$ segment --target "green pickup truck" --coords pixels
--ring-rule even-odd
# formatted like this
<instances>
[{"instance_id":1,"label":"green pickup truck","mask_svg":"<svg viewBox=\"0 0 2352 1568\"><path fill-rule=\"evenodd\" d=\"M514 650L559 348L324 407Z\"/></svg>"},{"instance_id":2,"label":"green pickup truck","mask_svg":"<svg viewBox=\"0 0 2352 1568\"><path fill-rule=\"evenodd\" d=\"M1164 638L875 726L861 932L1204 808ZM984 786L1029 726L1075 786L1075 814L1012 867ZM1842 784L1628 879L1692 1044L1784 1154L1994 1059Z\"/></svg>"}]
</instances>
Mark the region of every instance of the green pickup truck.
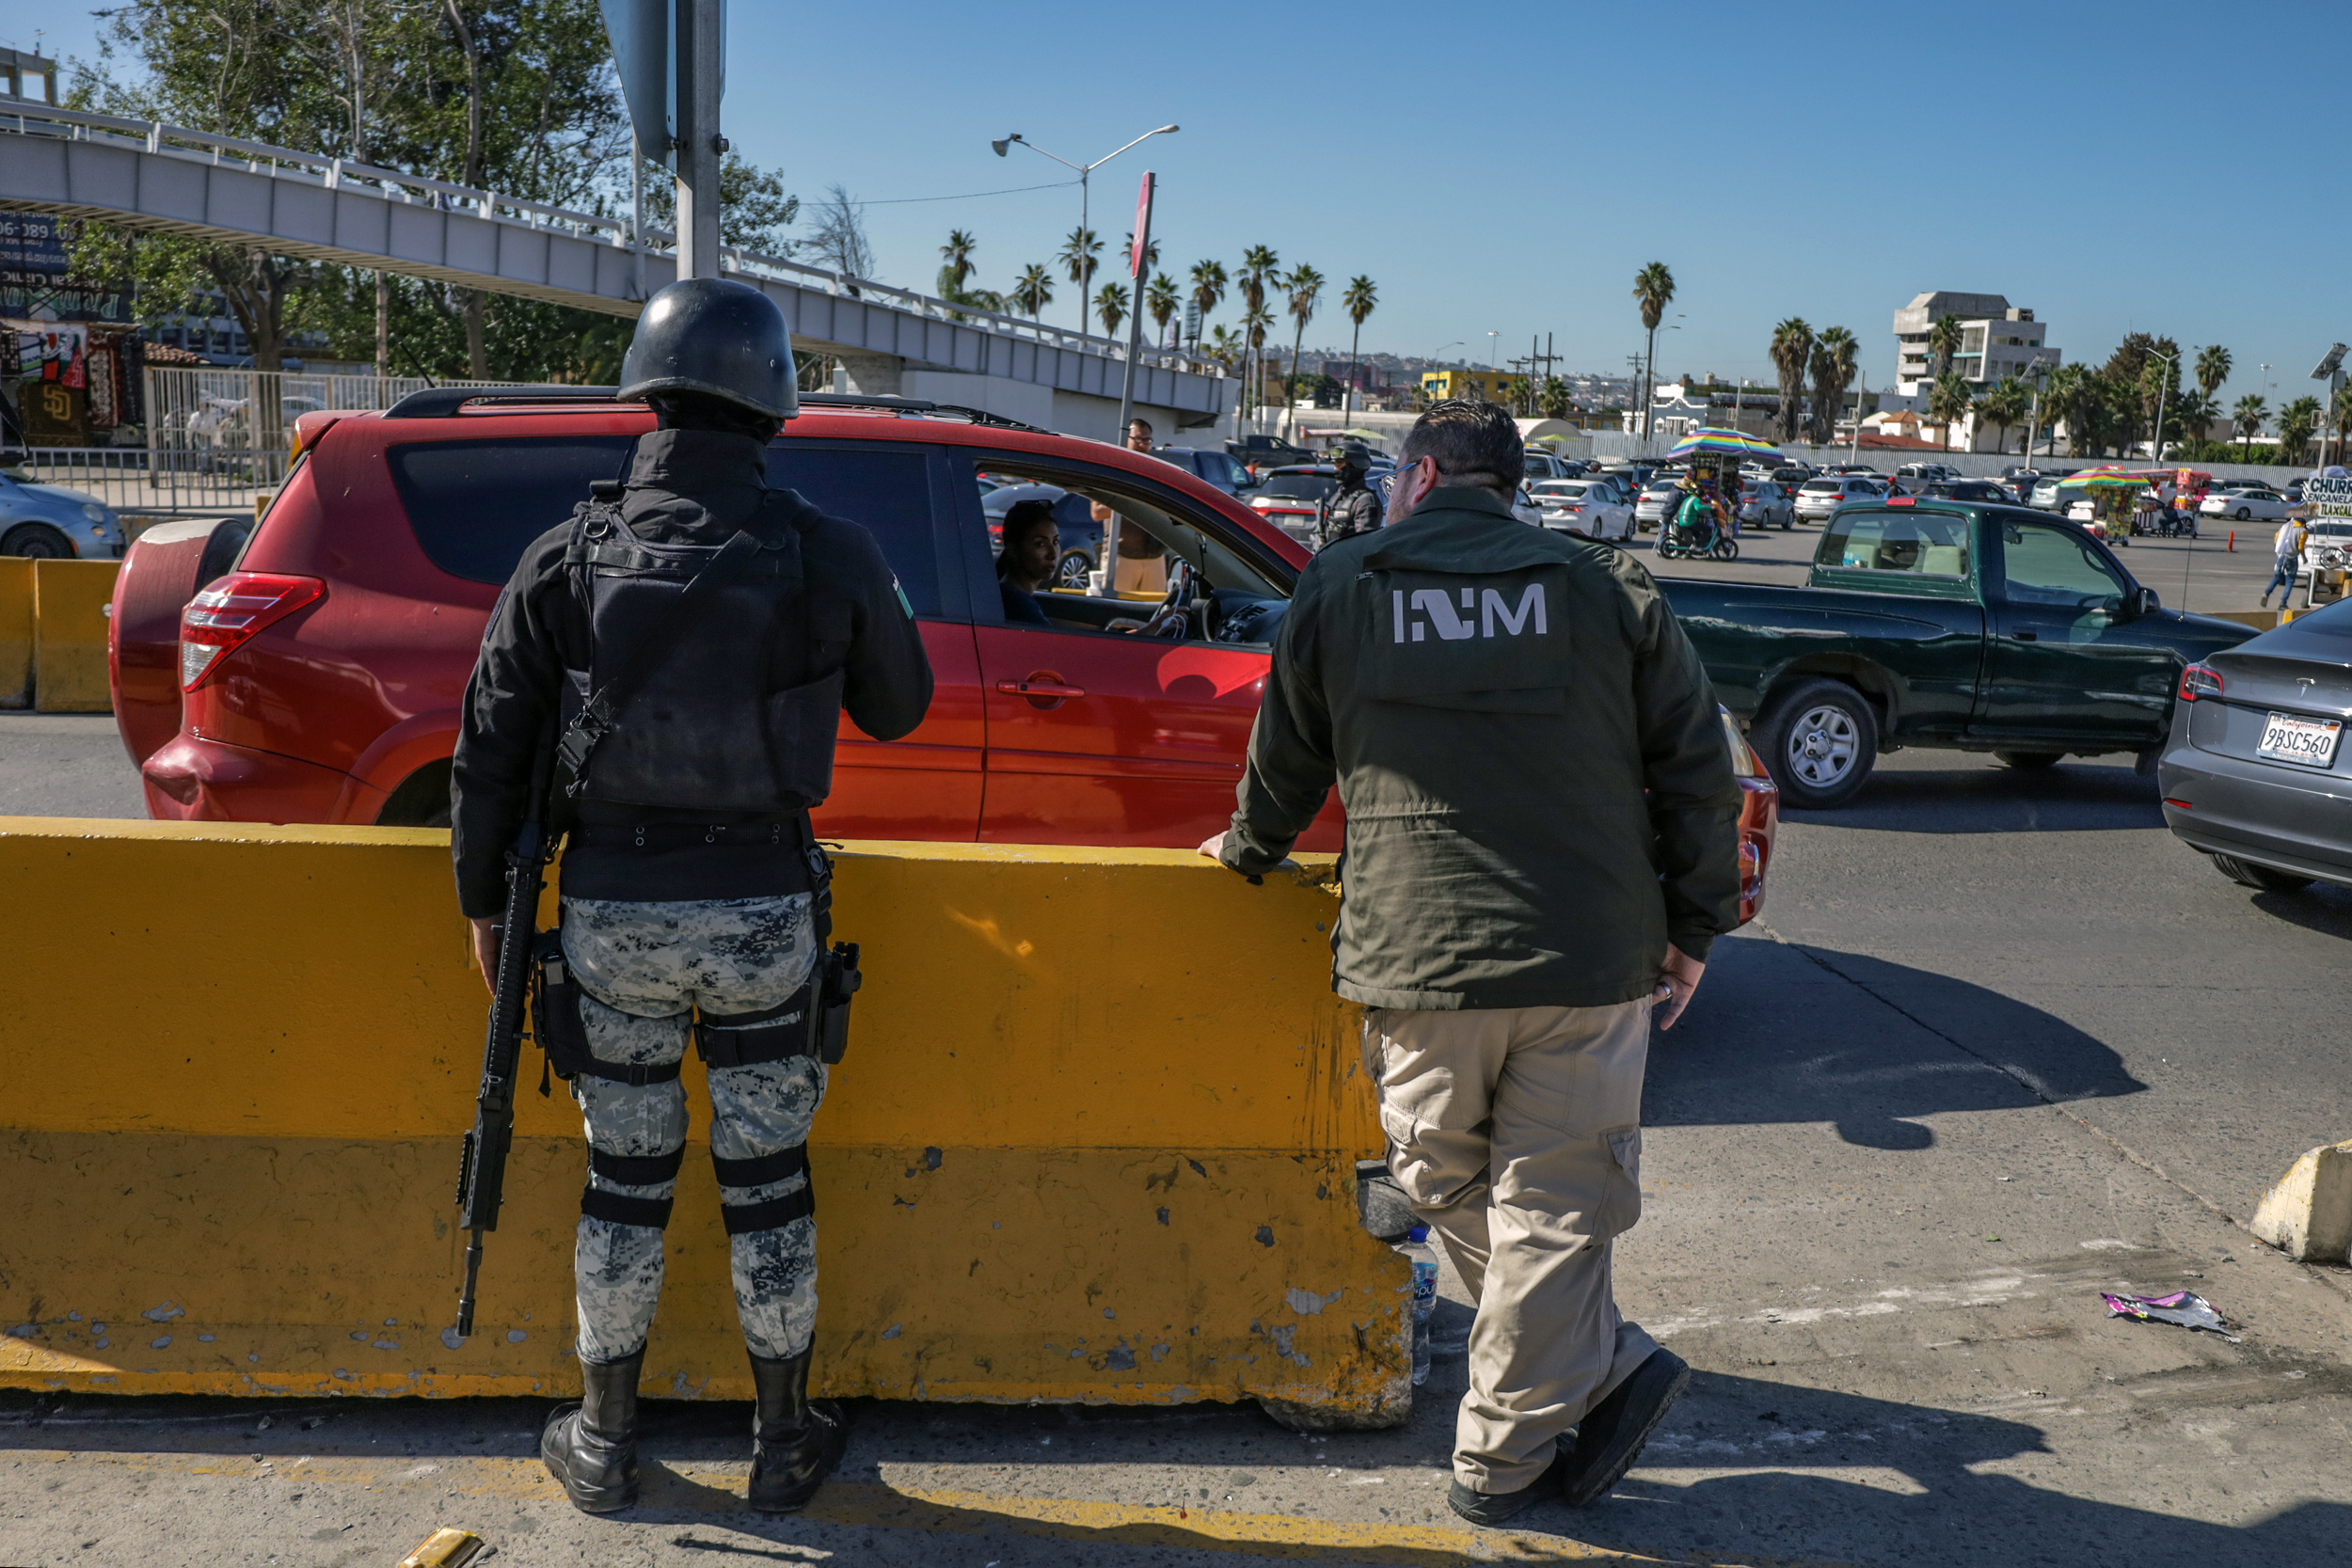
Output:
<instances>
[{"instance_id":1,"label":"green pickup truck","mask_svg":"<svg viewBox=\"0 0 2352 1568\"><path fill-rule=\"evenodd\" d=\"M1844 803L1863 785L1880 752L1915 745L1993 752L2015 768L2049 767L2065 755L2135 752L2151 758L2166 737L2183 668L2255 635L2247 626L2164 610L2102 544L2073 525L2016 506L1898 497L1846 506L1829 516L1806 587L1748 585L1693 578L1661 578L1666 594L1703 658L1723 703L1751 724L1750 737L1789 807L1819 810Z\"/></svg>"}]
</instances>

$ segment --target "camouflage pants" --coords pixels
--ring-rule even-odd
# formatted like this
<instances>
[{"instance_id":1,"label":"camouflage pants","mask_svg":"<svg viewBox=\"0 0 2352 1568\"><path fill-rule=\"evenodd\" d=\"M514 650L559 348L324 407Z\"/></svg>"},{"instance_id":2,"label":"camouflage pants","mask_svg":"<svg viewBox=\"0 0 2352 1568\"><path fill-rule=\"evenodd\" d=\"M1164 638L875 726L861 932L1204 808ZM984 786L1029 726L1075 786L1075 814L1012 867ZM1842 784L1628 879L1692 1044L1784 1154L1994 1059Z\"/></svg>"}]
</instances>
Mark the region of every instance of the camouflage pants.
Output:
<instances>
[{"instance_id":1,"label":"camouflage pants","mask_svg":"<svg viewBox=\"0 0 2352 1568\"><path fill-rule=\"evenodd\" d=\"M806 981L817 955L808 895L671 903L564 899L563 945L581 990L580 1009L588 1043L596 1058L633 1065L681 1061L691 1034L691 1008L726 1016L779 1006ZM665 1266L663 1231L583 1215L579 1223L575 1259L579 1354L591 1363L621 1359L644 1347L659 1299ZM817 1309L814 1219L802 1217L775 1228L730 1236L732 1276L739 1321L750 1351L766 1358L794 1355L808 1348ZM825 1088L826 1069L811 1056L709 1070L712 1154L724 1160L753 1159L805 1143ZM612 1155L657 1156L683 1147L689 1121L683 1085L676 1080L639 1086L581 1075L571 1083L593 1148ZM787 1196L807 1186L806 1177L795 1175L765 1185L720 1188L723 1203L743 1206ZM677 1184L626 1185L591 1172L590 1185L628 1197L668 1199Z\"/></svg>"}]
</instances>

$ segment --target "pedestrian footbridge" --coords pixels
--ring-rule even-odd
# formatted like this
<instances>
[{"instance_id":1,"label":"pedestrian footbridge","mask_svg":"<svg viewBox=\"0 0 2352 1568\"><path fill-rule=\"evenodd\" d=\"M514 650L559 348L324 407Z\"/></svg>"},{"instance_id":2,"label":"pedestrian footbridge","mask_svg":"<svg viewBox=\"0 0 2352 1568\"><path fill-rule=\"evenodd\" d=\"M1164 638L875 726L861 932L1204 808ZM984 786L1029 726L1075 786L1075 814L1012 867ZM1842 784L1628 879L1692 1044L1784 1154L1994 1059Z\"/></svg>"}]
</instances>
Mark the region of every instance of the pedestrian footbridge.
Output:
<instances>
[{"instance_id":1,"label":"pedestrian footbridge","mask_svg":"<svg viewBox=\"0 0 2352 1568\"><path fill-rule=\"evenodd\" d=\"M644 298L675 278L672 234L633 231L629 216L576 212L506 195L161 123L76 111L0 95L0 210L36 211L196 237L634 317ZM788 260L726 247L722 263L728 276L760 288L781 306L801 348L838 357L855 391L898 393L974 405L1049 428L1110 438L1124 365L1124 343L946 301ZM1136 371L1136 403L1167 427L1209 425L1226 403L1228 383L1215 366L1185 356L1144 349Z\"/></svg>"}]
</instances>

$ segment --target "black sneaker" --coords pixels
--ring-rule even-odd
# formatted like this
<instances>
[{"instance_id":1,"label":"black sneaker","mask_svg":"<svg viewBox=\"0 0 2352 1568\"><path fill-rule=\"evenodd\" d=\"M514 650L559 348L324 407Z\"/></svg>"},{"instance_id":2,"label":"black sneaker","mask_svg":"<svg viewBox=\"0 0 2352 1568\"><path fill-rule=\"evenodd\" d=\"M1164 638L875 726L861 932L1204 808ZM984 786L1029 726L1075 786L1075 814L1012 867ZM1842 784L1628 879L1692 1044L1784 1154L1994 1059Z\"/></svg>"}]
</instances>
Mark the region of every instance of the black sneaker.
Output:
<instances>
[{"instance_id":1,"label":"black sneaker","mask_svg":"<svg viewBox=\"0 0 2352 1568\"><path fill-rule=\"evenodd\" d=\"M1467 1487L1458 1479L1452 1481L1447 1498L1450 1509L1462 1518L1482 1526L1500 1527L1534 1504L1557 1496L1566 1457L1564 1453L1534 1482L1520 1490L1500 1494L1483 1494Z\"/></svg>"},{"instance_id":2,"label":"black sneaker","mask_svg":"<svg viewBox=\"0 0 2352 1568\"><path fill-rule=\"evenodd\" d=\"M1686 1388L1692 1375L1688 1364L1667 1350L1659 1349L1580 1422L1574 1447L1554 1468L1560 1479L1561 1497L1572 1507L1582 1507L1606 1495L1632 1465L1660 1421Z\"/></svg>"}]
</instances>

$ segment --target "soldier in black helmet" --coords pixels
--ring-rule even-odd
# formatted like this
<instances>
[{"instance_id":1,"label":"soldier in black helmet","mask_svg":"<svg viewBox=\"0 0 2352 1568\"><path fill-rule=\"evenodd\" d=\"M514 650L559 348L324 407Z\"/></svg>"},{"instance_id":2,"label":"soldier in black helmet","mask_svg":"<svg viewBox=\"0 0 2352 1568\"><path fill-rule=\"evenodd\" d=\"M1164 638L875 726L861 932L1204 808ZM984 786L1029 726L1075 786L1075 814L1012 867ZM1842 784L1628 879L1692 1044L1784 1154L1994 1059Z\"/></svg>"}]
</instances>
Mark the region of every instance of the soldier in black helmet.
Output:
<instances>
[{"instance_id":1,"label":"soldier in black helmet","mask_svg":"<svg viewBox=\"0 0 2352 1568\"><path fill-rule=\"evenodd\" d=\"M613 1513L637 1499L637 1400L688 1121L678 1068L691 1038L709 1069L710 1141L757 1402L749 1503L770 1513L803 1507L843 1455L843 1413L808 1396L816 1294L813 1200L803 1147L827 1080L810 1023L812 982L829 931L830 869L806 816L828 794L839 713L880 741L906 736L925 716L933 682L909 605L868 531L765 483L765 450L798 406L787 323L763 293L737 282L695 278L670 285L646 303L624 366L621 398L649 403L658 427L639 440L630 471L528 548L495 610L467 694L453 773L453 844L459 894L485 974L495 973L505 851L521 822L538 748L555 742L557 795L569 836L562 865L560 954L547 954L542 976L569 978L533 1022L581 1109L591 1149L574 1259L583 1402L557 1412L543 1433L542 1457L583 1512Z\"/></svg>"},{"instance_id":2,"label":"soldier in black helmet","mask_svg":"<svg viewBox=\"0 0 2352 1568\"><path fill-rule=\"evenodd\" d=\"M1342 448L1337 460L1338 477L1334 489L1319 503L1315 545L1318 550L1356 534L1376 531L1382 526L1384 506L1378 494L1366 483L1370 464L1369 450L1359 442L1351 441Z\"/></svg>"}]
</instances>

